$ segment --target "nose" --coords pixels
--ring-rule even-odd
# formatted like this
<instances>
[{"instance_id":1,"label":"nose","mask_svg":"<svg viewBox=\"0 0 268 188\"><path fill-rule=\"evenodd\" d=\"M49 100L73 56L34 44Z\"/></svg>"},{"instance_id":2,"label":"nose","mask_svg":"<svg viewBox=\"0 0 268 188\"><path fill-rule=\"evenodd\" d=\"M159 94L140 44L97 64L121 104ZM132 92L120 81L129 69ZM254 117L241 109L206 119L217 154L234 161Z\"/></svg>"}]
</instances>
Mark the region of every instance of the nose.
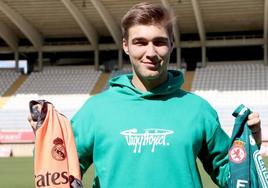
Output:
<instances>
[{"instance_id":1,"label":"nose","mask_svg":"<svg viewBox=\"0 0 268 188\"><path fill-rule=\"evenodd\" d=\"M158 60L158 55L156 51L155 46L151 43L149 43L147 47L146 54L146 58L151 59L149 60L154 60L154 62L157 58Z\"/></svg>"}]
</instances>

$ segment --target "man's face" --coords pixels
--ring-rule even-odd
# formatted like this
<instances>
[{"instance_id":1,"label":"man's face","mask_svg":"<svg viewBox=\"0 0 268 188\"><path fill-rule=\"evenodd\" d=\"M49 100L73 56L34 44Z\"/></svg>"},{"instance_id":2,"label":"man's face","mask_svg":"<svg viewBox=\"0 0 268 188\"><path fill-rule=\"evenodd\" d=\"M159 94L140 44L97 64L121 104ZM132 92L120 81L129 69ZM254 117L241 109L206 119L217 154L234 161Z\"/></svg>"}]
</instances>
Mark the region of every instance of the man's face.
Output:
<instances>
[{"instance_id":1,"label":"man's face","mask_svg":"<svg viewBox=\"0 0 268 188\"><path fill-rule=\"evenodd\" d=\"M129 28L128 33L128 39L123 39L123 48L127 55L128 54L133 67L133 77L136 77L141 80L142 79L148 81L152 80L162 82L167 76L167 67L169 62L170 54L172 50L172 43L167 32L165 28L159 24L160 25L135 25Z\"/></svg>"}]
</instances>

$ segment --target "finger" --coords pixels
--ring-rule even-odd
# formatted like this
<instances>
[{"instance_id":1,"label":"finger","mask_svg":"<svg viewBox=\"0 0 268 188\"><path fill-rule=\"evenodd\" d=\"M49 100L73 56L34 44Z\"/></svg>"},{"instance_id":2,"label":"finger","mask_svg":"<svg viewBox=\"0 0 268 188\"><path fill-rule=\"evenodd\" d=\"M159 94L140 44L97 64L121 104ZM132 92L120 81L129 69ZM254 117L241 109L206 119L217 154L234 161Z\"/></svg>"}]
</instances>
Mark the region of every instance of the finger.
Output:
<instances>
[{"instance_id":1,"label":"finger","mask_svg":"<svg viewBox=\"0 0 268 188\"><path fill-rule=\"evenodd\" d=\"M37 122L32 121L32 123L30 124L33 130L36 131L37 127Z\"/></svg>"},{"instance_id":2,"label":"finger","mask_svg":"<svg viewBox=\"0 0 268 188\"><path fill-rule=\"evenodd\" d=\"M32 121L30 124L33 130L36 130L37 124L37 122Z\"/></svg>"},{"instance_id":3,"label":"finger","mask_svg":"<svg viewBox=\"0 0 268 188\"><path fill-rule=\"evenodd\" d=\"M260 118L251 118L253 119L249 119L247 122L248 125L251 126L256 126L260 125Z\"/></svg>"},{"instance_id":4,"label":"finger","mask_svg":"<svg viewBox=\"0 0 268 188\"><path fill-rule=\"evenodd\" d=\"M32 120L32 118L31 114L29 114L27 119L30 124Z\"/></svg>"},{"instance_id":5,"label":"finger","mask_svg":"<svg viewBox=\"0 0 268 188\"><path fill-rule=\"evenodd\" d=\"M249 113L248 119L259 118L259 113L255 112L254 112L250 114Z\"/></svg>"},{"instance_id":6,"label":"finger","mask_svg":"<svg viewBox=\"0 0 268 188\"><path fill-rule=\"evenodd\" d=\"M32 117L30 114L27 119L29 121L30 125L35 132L36 128L37 122L33 121Z\"/></svg>"},{"instance_id":7,"label":"finger","mask_svg":"<svg viewBox=\"0 0 268 188\"><path fill-rule=\"evenodd\" d=\"M255 112L254 112L250 114L249 113L247 124L250 126L254 126L254 128L256 124L256 126L260 125L260 120L259 113Z\"/></svg>"}]
</instances>

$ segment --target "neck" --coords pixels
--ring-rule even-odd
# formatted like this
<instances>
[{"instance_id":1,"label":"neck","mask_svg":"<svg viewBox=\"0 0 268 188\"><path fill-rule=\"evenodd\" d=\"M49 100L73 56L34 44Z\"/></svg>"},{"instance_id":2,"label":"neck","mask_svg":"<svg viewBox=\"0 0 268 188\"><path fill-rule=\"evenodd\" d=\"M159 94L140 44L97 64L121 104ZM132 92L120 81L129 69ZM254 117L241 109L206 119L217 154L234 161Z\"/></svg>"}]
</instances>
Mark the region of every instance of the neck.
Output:
<instances>
[{"instance_id":1,"label":"neck","mask_svg":"<svg viewBox=\"0 0 268 188\"><path fill-rule=\"evenodd\" d=\"M134 86L136 88L143 92L149 91L155 88L163 83L167 80L168 76L168 74L167 73L162 76L158 78L152 79L143 79L139 77L139 76L134 73L133 74L132 83Z\"/></svg>"}]
</instances>

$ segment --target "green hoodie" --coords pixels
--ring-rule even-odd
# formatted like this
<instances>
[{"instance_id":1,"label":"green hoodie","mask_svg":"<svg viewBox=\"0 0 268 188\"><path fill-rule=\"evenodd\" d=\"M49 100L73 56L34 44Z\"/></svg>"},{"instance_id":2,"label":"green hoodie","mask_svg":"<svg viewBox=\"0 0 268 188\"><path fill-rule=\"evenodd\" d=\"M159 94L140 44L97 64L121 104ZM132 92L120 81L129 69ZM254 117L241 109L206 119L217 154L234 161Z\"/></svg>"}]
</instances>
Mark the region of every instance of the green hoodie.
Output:
<instances>
[{"instance_id":1,"label":"green hoodie","mask_svg":"<svg viewBox=\"0 0 268 188\"><path fill-rule=\"evenodd\" d=\"M197 157L202 161L205 169L210 175L215 183L222 187L226 185L229 171L227 154L230 140L226 133L221 129L216 111L203 99L191 93L184 91L180 88L183 82L183 76L181 72L177 71L169 71L168 80L158 87L150 91L142 92L135 88L131 83L132 75L125 75L114 78L110 81L110 88L102 93L90 98L83 106L73 118L71 122L73 127L80 163L82 173L84 173L93 162L95 167L95 187L108 188L194 188L202 187L201 179L198 170L196 161Z\"/></svg>"}]
</instances>

